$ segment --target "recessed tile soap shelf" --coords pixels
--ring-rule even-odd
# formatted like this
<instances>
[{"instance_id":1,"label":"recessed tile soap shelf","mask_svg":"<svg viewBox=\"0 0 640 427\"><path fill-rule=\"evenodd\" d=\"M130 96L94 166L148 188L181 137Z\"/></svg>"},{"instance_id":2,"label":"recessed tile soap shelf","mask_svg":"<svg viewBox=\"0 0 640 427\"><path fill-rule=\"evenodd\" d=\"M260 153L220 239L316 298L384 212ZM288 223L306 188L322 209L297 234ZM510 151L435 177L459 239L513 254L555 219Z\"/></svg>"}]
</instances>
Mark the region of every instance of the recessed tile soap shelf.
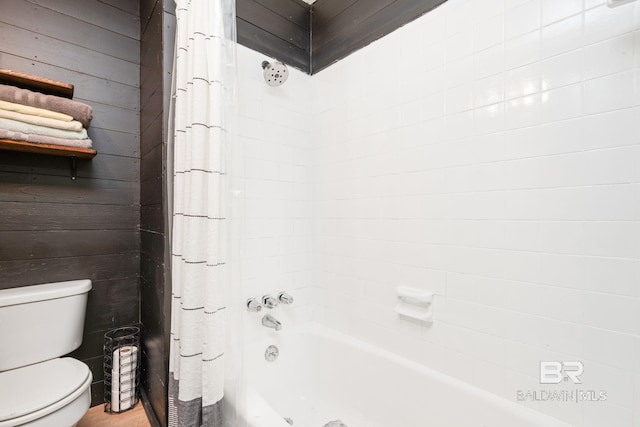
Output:
<instances>
[{"instance_id":1,"label":"recessed tile soap shelf","mask_svg":"<svg viewBox=\"0 0 640 427\"><path fill-rule=\"evenodd\" d=\"M433 293L418 289L401 286L395 288L400 301L394 308L395 312L403 316L430 323L433 323Z\"/></svg>"}]
</instances>

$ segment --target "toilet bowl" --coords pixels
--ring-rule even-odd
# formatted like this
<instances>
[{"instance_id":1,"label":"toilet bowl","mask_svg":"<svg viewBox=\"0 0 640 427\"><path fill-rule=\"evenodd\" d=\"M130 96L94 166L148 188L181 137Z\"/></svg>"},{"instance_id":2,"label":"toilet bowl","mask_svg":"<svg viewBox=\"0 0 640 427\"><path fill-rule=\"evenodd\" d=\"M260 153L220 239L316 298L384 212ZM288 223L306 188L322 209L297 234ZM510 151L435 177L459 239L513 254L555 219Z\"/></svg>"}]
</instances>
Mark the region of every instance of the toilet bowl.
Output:
<instances>
[{"instance_id":1,"label":"toilet bowl","mask_svg":"<svg viewBox=\"0 0 640 427\"><path fill-rule=\"evenodd\" d=\"M0 291L0 338L2 345L0 352L0 427L19 426L42 427L72 427L81 419L90 406L92 375L87 365L71 357L61 357L77 348L81 344L87 296L92 284L88 279L69 282L59 282Z\"/></svg>"}]
</instances>

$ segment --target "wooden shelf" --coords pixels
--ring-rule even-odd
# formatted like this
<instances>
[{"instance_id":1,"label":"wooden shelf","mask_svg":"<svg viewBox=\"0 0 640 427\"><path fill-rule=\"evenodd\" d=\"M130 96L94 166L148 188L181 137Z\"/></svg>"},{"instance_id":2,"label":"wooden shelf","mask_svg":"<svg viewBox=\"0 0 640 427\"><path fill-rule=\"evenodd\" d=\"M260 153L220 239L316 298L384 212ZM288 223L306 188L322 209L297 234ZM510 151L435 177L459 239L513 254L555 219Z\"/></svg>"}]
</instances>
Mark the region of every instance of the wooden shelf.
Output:
<instances>
[{"instance_id":1,"label":"wooden shelf","mask_svg":"<svg viewBox=\"0 0 640 427\"><path fill-rule=\"evenodd\" d=\"M14 71L8 69L0 68L0 84L10 85L50 95L60 96L65 98L72 99L74 92L74 85L28 74Z\"/></svg>"},{"instance_id":2,"label":"wooden shelf","mask_svg":"<svg viewBox=\"0 0 640 427\"><path fill-rule=\"evenodd\" d=\"M41 154L68 158L70 163L71 179L75 181L77 174L77 159L91 159L96 156L97 151L92 149L46 144L34 143L23 141L4 139L0 139L0 150ZM68 83L53 80L0 68L0 84L6 84L46 94L59 96L72 99L74 90L74 86Z\"/></svg>"},{"instance_id":3,"label":"wooden shelf","mask_svg":"<svg viewBox=\"0 0 640 427\"><path fill-rule=\"evenodd\" d=\"M54 145L34 143L4 139L0 139L0 150L34 153L51 155L71 158L74 157L80 159L90 159L96 156L97 151L92 149Z\"/></svg>"}]
</instances>

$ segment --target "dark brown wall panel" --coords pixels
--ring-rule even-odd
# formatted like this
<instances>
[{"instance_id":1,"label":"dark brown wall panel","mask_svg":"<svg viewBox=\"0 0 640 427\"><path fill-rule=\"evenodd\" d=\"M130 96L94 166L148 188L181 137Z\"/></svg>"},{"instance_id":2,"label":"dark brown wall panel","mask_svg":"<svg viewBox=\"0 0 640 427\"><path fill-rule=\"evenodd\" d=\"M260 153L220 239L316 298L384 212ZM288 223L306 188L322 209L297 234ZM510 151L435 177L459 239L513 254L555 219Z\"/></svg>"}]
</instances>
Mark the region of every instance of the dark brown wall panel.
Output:
<instances>
[{"instance_id":1,"label":"dark brown wall panel","mask_svg":"<svg viewBox=\"0 0 640 427\"><path fill-rule=\"evenodd\" d=\"M333 0L318 0L313 6L312 73L316 73L363 47L428 12L447 0L361 0L341 2Z\"/></svg>"},{"instance_id":2,"label":"dark brown wall panel","mask_svg":"<svg viewBox=\"0 0 640 427\"><path fill-rule=\"evenodd\" d=\"M238 0L236 4L237 12L237 37L239 43L273 58L277 59L308 73L310 69L310 47L311 43L310 22L310 7L300 0Z\"/></svg>"},{"instance_id":3,"label":"dark brown wall panel","mask_svg":"<svg viewBox=\"0 0 640 427\"><path fill-rule=\"evenodd\" d=\"M46 277L53 282L81 279L102 280L110 280L124 278L137 278L139 273L139 253L135 251L118 254L65 257L54 258L56 257L24 260L14 260L0 261L0 269L3 281L11 283L13 287L25 286L44 282L41 278ZM86 350L93 356L102 355L101 345L98 352L92 347ZM87 318L91 317L91 313L87 313ZM87 344L83 342L83 347Z\"/></svg>"},{"instance_id":4,"label":"dark brown wall panel","mask_svg":"<svg viewBox=\"0 0 640 427\"><path fill-rule=\"evenodd\" d=\"M250 23L240 19L237 20L238 43L246 46L265 55L270 58L274 58L303 71L309 73L309 53L297 47L286 41L281 39Z\"/></svg>"},{"instance_id":5,"label":"dark brown wall panel","mask_svg":"<svg viewBox=\"0 0 640 427\"><path fill-rule=\"evenodd\" d=\"M123 325L137 324L139 320L138 306L129 302L138 299L137 277L98 281L93 282L93 291L88 301L88 308L92 314L89 316L86 327L88 333L99 332Z\"/></svg>"},{"instance_id":6,"label":"dark brown wall panel","mask_svg":"<svg viewBox=\"0 0 640 427\"><path fill-rule=\"evenodd\" d=\"M334 5L336 14L331 19L323 20L323 2L321 1L313 7L313 38L314 52L321 49L330 42L338 43L344 41L344 36L350 33L364 35L361 25L368 19L379 12L386 7L394 3L396 0L362 0ZM404 6L411 3L405 0L399 2Z\"/></svg>"},{"instance_id":7,"label":"dark brown wall panel","mask_svg":"<svg viewBox=\"0 0 640 427\"><path fill-rule=\"evenodd\" d=\"M146 398L145 409L156 425L167 426L167 397L169 346L170 285L168 279L168 266L163 255L168 249L166 231L167 211L165 165L167 160L165 147L167 104L169 97L173 50L173 33L175 25L174 6L173 1L161 0L142 0L140 5L143 18L143 28L140 47L141 69L141 103L140 126L141 131L140 192L140 237L141 241L140 256L140 285L142 336L142 345L141 382Z\"/></svg>"},{"instance_id":8,"label":"dark brown wall panel","mask_svg":"<svg viewBox=\"0 0 640 427\"><path fill-rule=\"evenodd\" d=\"M285 0L253 0L276 14L294 23L309 32L310 28L310 16L309 5L306 3L301 1Z\"/></svg>"},{"instance_id":9,"label":"dark brown wall panel","mask_svg":"<svg viewBox=\"0 0 640 427\"><path fill-rule=\"evenodd\" d=\"M30 202L3 202L0 211L0 231L19 231L26 235L28 231L39 230L43 231L98 230L112 231L117 230L129 230L130 234L138 231L139 207L128 205L109 205L86 203L76 203L72 204L62 203ZM3 246L11 247L7 242L3 242Z\"/></svg>"},{"instance_id":10,"label":"dark brown wall panel","mask_svg":"<svg viewBox=\"0 0 640 427\"><path fill-rule=\"evenodd\" d=\"M77 160L77 176L82 178L119 181L135 182L139 180L137 172L140 158L133 157L115 156L101 153L91 160ZM0 172L27 173L38 175L44 175L64 177L70 178L69 160L63 157L54 157L40 154L9 152L2 152L0 159Z\"/></svg>"},{"instance_id":11,"label":"dark brown wall panel","mask_svg":"<svg viewBox=\"0 0 640 427\"><path fill-rule=\"evenodd\" d=\"M267 32L281 38L286 41L303 50L309 51L310 43L309 29L308 25L302 26L276 13L262 5L258 2L253 0L242 0L237 3L237 16L243 20L250 23L260 23L260 27ZM307 14L304 18L306 23L309 18Z\"/></svg>"},{"instance_id":12,"label":"dark brown wall panel","mask_svg":"<svg viewBox=\"0 0 640 427\"><path fill-rule=\"evenodd\" d=\"M318 26L320 24L328 22L344 11L360 0L317 0L312 7L312 27Z\"/></svg>"},{"instance_id":13,"label":"dark brown wall panel","mask_svg":"<svg viewBox=\"0 0 640 427\"><path fill-rule=\"evenodd\" d=\"M106 255L115 253L136 252L139 248L139 237L137 232L133 233L129 230L102 230L49 230L28 232L20 231L0 231L0 241L7 242L0 247L0 259L7 260L24 260L45 258L54 254L59 257L68 257L98 255Z\"/></svg>"},{"instance_id":14,"label":"dark brown wall panel","mask_svg":"<svg viewBox=\"0 0 640 427\"><path fill-rule=\"evenodd\" d=\"M70 180L68 176L52 176L24 173L0 172L0 202L20 202L57 203L65 206L69 204L83 204L89 200L92 206L105 205L127 207L134 212L139 204L140 196L138 190L138 182L117 181L109 180L98 180L87 178L78 178L74 181ZM0 209L0 215L11 216L11 210ZM53 186L56 191L50 191Z\"/></svg>"},{"instance_id":15,"label":"dark brown wall panel","mask_svg":"<svg viewBox=\"0 0 640 427\"><path fill-rule=\"evenodd\" d=\"M237 31L239 43L264 54L282 61L303 71L312 74L320 71L328 66L440 5L447 0L318 0L311 6L299 0L237 0Z\"/></svg>"},{"instance_id":16,"label":"dark brown wall panel","mask_svg":"<svg viewBox=\"0 0 640 427\"><path fill-rule=\"evenodd\" d=\"M49 282L87 278L94 282L89 296L83 345L72 354L88 363L94 376L92 387L93 405L102 403L102 336L108 329L139 322L138 304L140 259L139 214L139 31L140 25L138 8L133 9L123 0L8 0L0 15L0 66L76 85L74 99L90 104L94 110L94 118L89 133L99 154L91 161L78 161L78 180L69 179L69 163L67 159L23 153L0 152L0 289Z\"/></svg>"}]
</instances>

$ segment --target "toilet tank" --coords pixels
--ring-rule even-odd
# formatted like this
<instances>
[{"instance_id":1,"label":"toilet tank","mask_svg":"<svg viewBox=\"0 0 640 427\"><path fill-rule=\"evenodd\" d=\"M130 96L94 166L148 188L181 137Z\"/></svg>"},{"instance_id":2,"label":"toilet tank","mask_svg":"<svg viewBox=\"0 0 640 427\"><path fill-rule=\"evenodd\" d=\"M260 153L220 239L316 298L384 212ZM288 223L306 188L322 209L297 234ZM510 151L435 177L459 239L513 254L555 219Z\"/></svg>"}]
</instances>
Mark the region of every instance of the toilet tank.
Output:
<instances>
[{"instance_id":1,"label":"toilet tank","mask_svg":"<svg viewBox=\"0 0 640 427\"><path fill-rule=\"evenodd\" d=\"M0 290L0 372L63 356L79 347L82 342L84 323L88 293L91 288L91 280L81 280L52 283Z\"/></svg>"}]
</instances>

